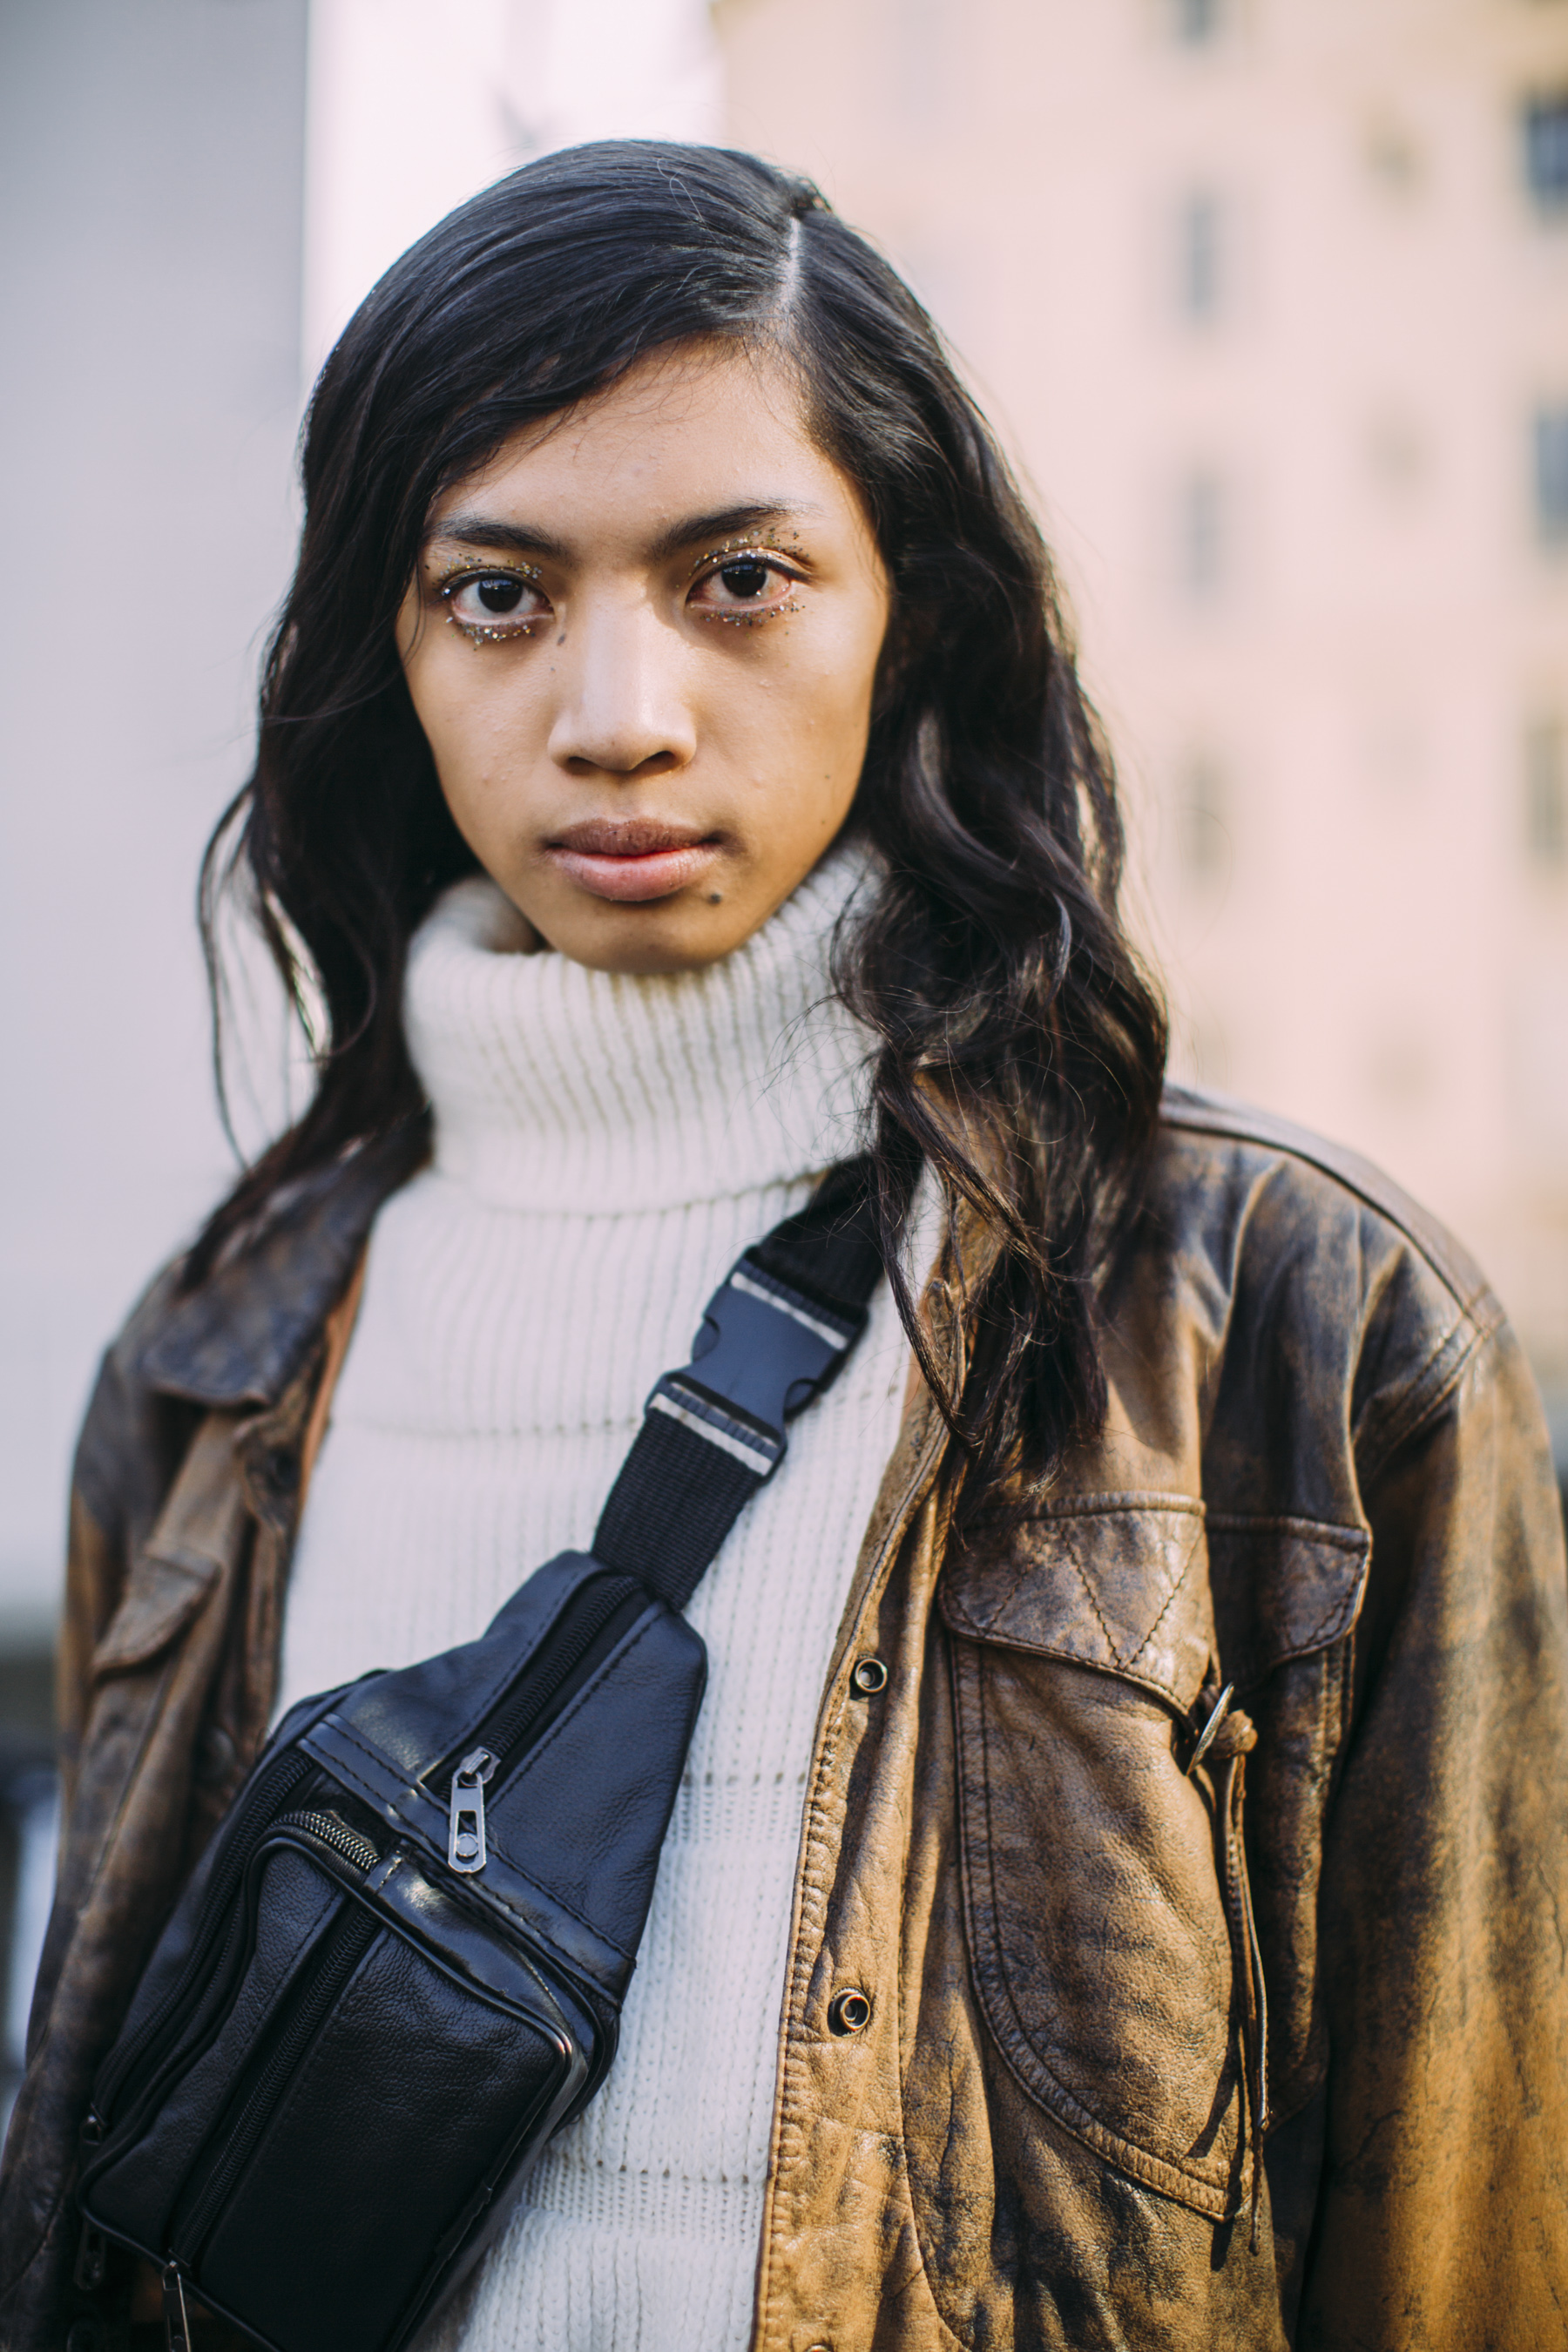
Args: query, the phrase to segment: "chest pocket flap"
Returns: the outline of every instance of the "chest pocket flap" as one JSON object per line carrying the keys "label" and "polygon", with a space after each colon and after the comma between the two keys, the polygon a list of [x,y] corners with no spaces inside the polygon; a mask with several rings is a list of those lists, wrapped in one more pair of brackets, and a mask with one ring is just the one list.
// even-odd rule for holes
{"label": "chest pocket flap", "polygon": [[194,1619],[226,1570],[231,1569],[243,1551],[248,1516],[235,1465],[235,1415],[214,1411],[199,1428],[149,1539],[133,1559],[121,1598],[92,1655],[91,1673],[100,1678],[146,1664],[165,1650]]}
{"label": "chest pocket flap", "polygon": [[1101,1670],[1143,1685],[1186,1714],[1202,1686],[1215,1641],[1203,1504],[1195,1499],[1134,1494],[1073,1504],[1026,1521],[993,1549],[979,1538],[944,1579],[942,1612],[954,1633]]}

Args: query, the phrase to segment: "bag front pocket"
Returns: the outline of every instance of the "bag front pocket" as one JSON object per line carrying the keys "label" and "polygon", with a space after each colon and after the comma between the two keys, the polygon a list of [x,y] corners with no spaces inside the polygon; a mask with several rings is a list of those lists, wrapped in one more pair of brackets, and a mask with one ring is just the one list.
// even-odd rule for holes
{"label": "bag front pocket", "polygon": [[1099,2155],[1142,2183],[1218,2220],[1238,2206],[1246,2115],[1234,1942],[1216,1857],[1215,1791],[1206,1771],[1184,1773],[1175,1737],[1209,1670],[1214,1643],[1201,1506],[1159,1497],[1120,1497],[1112,1505],[1050,1514],[952,1561],[944,1581],[943,1612],[951,1632],[968,1937],[973,1976],[986,2021],[1006,2062],[1032,2097]]}
{"label": "bag front pocket", "polygon": [[351,1900],[324,1944],[315,1983],[239,2095],[213,2147],[210,2168],[174,2227],[174,2244],[203,2297],[286,2352],[340,2352],[342,2346],[401,2343],[417,2319],[432,2265],[468,2236],[495,2190],[509,2183],[509,2155],[549,2105],[567,2070],[567,2054],[543,2030],[437,1966],[423,1951]]}
{"label": "bag front pocket", "polygon": [[153,2035],[139,2065],[126,2070],[115,2122],[83,2172],[82,2208],[90,2225],[160,2264],[173,2263],[194,2296],[278,2352],[384,2352],[407,2339],[451,2259],[477,2252],[507,2202],[532,2143],[581,2085],[587,2070],[577,2042],[590,2024],[479,1912],[458,1907],[402,1849],[384,1857],[351,1821],[318,1808],[276,1821],[250,1860],[242,1899],[230,1898],[226,1951],[205,1976],[194,1967],[174,1981],[174,2042]]}

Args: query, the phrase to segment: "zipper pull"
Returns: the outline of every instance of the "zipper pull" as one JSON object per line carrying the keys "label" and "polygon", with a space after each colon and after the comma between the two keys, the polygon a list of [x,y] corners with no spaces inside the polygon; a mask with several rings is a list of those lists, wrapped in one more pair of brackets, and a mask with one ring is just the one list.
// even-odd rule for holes
{"label": "zipper pull", "polygon": [[466,1875],[483,1871],[487,1859],[484,1788],[496,1769],[496,1759],[483,1747],[474,1749],[463,1759],[452,1779],[449,1811],[448,1864],[455,1871]]}
{"label": "zipper pull", "polygon": [[169,2263],[163,2267],[161,2274],[167,2347],[167,2352],[192,2352],[189,2321],[184,2294],[184,2280],[177,2263]]}

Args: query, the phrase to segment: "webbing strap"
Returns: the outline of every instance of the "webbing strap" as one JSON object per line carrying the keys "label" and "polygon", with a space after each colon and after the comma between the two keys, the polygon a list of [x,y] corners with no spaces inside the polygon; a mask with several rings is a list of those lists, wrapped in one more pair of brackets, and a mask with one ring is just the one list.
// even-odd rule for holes
{"label": "webbing strap", "polygon": [[775,1472],[787,1449],[785,1424],[831,1381],[865,1327],[870,1297],[882,1270],[873,1228],[868,1163],[859,1159],[833,1169],[807,1206],[743,1254],[707,1306],[689,1363],[659,1378],[648,1400],[644,1423],[609,1494],[593,1544],[594,1555],[609,1567],[637,1577],[673,1608],[683,1609],[744,1505]]}

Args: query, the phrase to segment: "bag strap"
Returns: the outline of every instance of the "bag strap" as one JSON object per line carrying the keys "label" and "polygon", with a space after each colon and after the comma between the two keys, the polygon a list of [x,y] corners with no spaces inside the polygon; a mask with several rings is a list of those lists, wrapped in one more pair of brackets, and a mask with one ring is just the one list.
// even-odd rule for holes
{"label": "bag strap", "polygon": [[673,1609],[683,1610],[743,1507],[777,1469],[787,1449],[786,1422],[829,1384],[866,1326],[871,1295],[881,1274],[869,1161],[862,1157],[832,1169],[808,1204],[745,1252],[707,1305],[689,1363],[660,1377],[648,1399],[644,1422],[606,1500],[593,1544],[594,1555],[606,1566],[637,1577]]}

